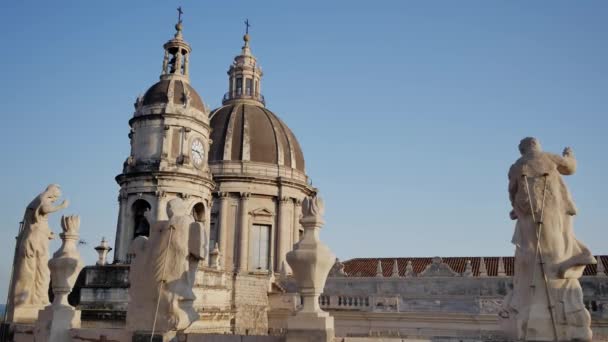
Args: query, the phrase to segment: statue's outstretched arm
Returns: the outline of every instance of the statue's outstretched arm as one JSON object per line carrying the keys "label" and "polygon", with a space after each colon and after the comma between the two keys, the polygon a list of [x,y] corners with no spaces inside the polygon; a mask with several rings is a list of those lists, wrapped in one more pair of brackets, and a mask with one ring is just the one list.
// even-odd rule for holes
{"label": "statue's outstretched arm", "polygon": [[562,156],[553,154],[549,154],[551,158],[557,165],[557,169],[560,174],[565,175],[571,175],[575,173],[577,164],[574,154],[571,148],[567,147],[563,151]]}
{"label": "statue's outstretched arm", "polygon": [[69,204],[69,200],[64,200],[61,204],[57,206],[53,206],[52,203],[48,202],[47,203],[43,203],[40,209],[42,214],[44,215],[56,212],[57,211],[67,208]]}

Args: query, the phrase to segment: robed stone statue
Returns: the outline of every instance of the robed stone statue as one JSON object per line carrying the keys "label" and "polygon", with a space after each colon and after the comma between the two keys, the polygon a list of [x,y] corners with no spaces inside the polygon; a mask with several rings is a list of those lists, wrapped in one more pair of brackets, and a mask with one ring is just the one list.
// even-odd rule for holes
{"label": "robed stone statue", "polygon": [[182,199],[177,198],[171,200],[167,205],[167,213],[169,220],[156,222],[151,225],[150,237],[139,236],[132,242],[129,253],[136,255],[131,264],[129,277],[130,283],[129,295],[130,299],[127,312],[127,328],[132,331],[150,331],[161,332],[183,330],[200,317],[192,305],[196,298],[193,289],[197,269],[200,261],[204,259],[207,254],[207,237],[206,232],[202,224],[194,221],[193,217],[189,215]]}
{"label": "robed stone statue", "polygon": [[20,231],[17,237],[15,256],[8,306],[8,320],[15,322],[27,322],[35,319],[38,310],[49,304],[49,293],[50,273],[48,265],[49,257],[49,241],[54,238],[54,234],[50,229],[48,223],[48,215],[69,206],[67,199],[55,207],[55,203],[61,196],[61,191],[59,185],[51,184],[28,205],[25,211]]}
{"label": "robed stone statue", "polygon": [[531,341],[591,341],[590,316],[584,306],[582,289],[578,280],[581,276],[586,265],[595,263],[595,260],[587,247],[577,240],[574,234],[572,220],[578,211],[561,175],[572,175],[576,170],[576,161],[572,149],[566,147],[561,156],[542,151],[539,141],[534,138],[524,138],[519,145],[521,156],[511,167],[508,174],[509,182],[509,196],[513,209],[510,216],[517,221],[512,242],[515,246],[515,267],[512,291],[505,298],[503,310],[500,314],[502,325],[512,339]]}

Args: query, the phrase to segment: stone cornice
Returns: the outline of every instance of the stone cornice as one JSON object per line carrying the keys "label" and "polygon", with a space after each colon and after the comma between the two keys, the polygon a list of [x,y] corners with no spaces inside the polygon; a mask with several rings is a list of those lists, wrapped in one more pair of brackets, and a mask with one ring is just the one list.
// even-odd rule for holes
{"label": "stone cornice", "polygon": [[167,171],[145,171],[143,172],[133,172],[120,174],[115,177],[117,183],[122,186],[124,182],[131,181],[138,178],[143,180],[150,179],[156,182],[159,178],[170,179],[178,179],[191,181],[202,185],[206,185],[207,188],[214,189],[216,184],[213,180],[207,177],[198,175]]}
{"label": "stone cornice", "polygon": [[[143,114],[132,117],[129,121],[129,125],[132,126],[134,125],[132,124],[138,121],[153,120],[162,120],[168,118],[173,118],[186,120],[195,123],[204,127],[205,129],[210,130],[211,128],[208,122],[203,121],[199,119],[195,116],[187,114],[167,113],[151,113],[149,114]],[[199,115],[206,115],[205,113],[199,112]]]}

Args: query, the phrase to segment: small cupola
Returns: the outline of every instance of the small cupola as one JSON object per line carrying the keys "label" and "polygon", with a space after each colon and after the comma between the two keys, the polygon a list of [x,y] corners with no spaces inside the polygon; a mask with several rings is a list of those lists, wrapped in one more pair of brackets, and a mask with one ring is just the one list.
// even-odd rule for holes
{"label": "small cupola", "polygon": [[174,38],[165,43],[163,47],[165,51],[161,75],[161,79],[177,78],[187,82],[189,81],[189,58],[191,50],[190,46],[183,38],[182,29],[183,31],[182,19],[181,17],[183,13],[180,6],[178,10],[179,15],[177,24],[175,26],[176,31]]}
{"label": "small cupola", "polygon": [[[182,12],[181,7],[177,9],[179,14],[177,23],[175,26],[176,32],[173,38],[163,45],[164,51],[162,70],[160,77],[160,81],[149,88],[144,95],[139,97],[135,103],[136,115],[141,115],[140,109],[146,106],[161,106],[171,108],[166,106],[173,106],[171,110],[175,110],[176,106],[183,108],[193,108],[204,113],[208,111],[198,93],[191,86],[189,80],[189,59],[191,51],[190,45],[184,40],[183,35]],[[149,115],[150,111],[144,111]]]}
{"label": "small cupola", "polygon": [[251,54],[249,29],[250,25],[247,19],[245,22],[246,28],[246,32],[243,37],[244,43],[241,54],[236,56],[228,71],[229,79],[229,88],[223,99],[223,105],[235,101],[255,102],[257,104],[265,105],[265,101],[261,91],[261,79],[263,75],[261,67],[257,63],[256,58]]}

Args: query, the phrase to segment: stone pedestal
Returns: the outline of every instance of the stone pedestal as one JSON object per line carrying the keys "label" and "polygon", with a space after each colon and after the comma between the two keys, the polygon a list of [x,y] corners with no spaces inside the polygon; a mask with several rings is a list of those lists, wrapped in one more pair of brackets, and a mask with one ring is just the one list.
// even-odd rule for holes
{"label": "stone pedestal", "polygon": [[182,335],[178,336],[176,332],[154,333],[154,336],[152,337],[150,332],[134,332],[132,336],[131,342],[166,342],[181,341],[180,337],[186,337]]}
{"label": "stone pedestal", "polygon": [[301,313],[295,316],[289,317],[287,321],[288,330],[286,342],[333,342],[335,337],[334,324],[334,319],[326,312],[315,314],[311,314]]}
{"label": "stone pedestal", "polygon": [[70,306],[60,305],[49,305],[44,310],[40,310],[34,331],[35,341],[60,342],[64,342],[71,341],[70,334],[70,329],[80,327],[80,311]]}
{"label": "stone pedestal", "polygon": [[38,318],[39,311],[43,310],[45,306],[41,305],[20,305],[14,309],[11,321],[14,323],[23,324],[31,324],[35,323]]}

